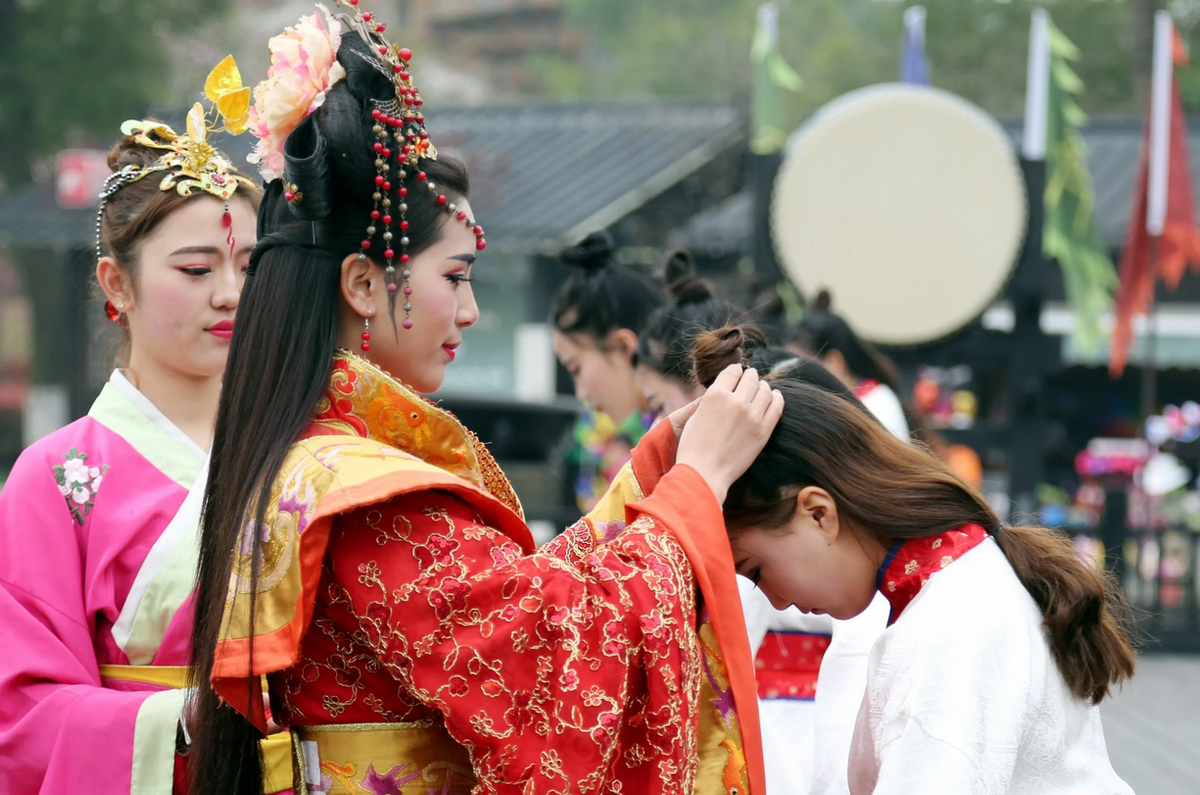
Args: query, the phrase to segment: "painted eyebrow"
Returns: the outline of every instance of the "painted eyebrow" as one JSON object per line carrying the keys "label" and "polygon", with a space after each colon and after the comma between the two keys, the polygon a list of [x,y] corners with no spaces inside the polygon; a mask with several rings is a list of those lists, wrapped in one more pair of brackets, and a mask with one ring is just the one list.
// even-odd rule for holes
{"label": "painted eyebrow", "polygon": [[[206,246],[190,246],[180,248],[172,252],[169,256],[193,254],[212,255],[220,255],[223,250],[216,247]],[[251,253],[255,244],[249,244],[241,248],[238,252],[239,255]]]}
{"label": "painted eyebrow", "polygon": [[190,246],[180,248],[172,252],[169,256],[188,254],[219,255],[221,252],[215,247],[209,246]]}
{"label": "painted eyebrow", "polygon": [[449,260],[461,261],[469,265],[474,263],[478,257],[472,253],[468,253],[466,254],[459,254],[448,257]]}

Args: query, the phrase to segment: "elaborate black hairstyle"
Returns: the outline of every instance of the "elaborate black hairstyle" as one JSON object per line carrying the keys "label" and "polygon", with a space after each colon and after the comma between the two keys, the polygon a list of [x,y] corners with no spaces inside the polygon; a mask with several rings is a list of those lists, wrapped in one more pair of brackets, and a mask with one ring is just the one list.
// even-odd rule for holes
{"label": "elaborate black hairstyle", "polygon": [[[420,160],[419,168],[410,169],[406,180],[394,179],[388,191],[375,184],[378,155],[373,149],[381,123],[371,112],[395,100],[395,82],[381,70],[376,55],[356,31],[348,30],[343,34],[337,60],[346,71],[346,77],[331,87],[321,107],[290,133],[283,144],[283,177],[270,183],[259,214],[259,239],[252,260],[252,270],[257,269],[266,254],[280,246],[325,252],[338,261],[359,250],[372,223],[371,216],[379,195],[397,208],[404,203],[409,224],[407,252],[414,256],[439,240],[447,216],[434,193],[418,188],[418,170],[452,201],[467,197],[470,182],[462,163],[449,156]],[[380,260],[380,251],[372,252],[372,260]]]}

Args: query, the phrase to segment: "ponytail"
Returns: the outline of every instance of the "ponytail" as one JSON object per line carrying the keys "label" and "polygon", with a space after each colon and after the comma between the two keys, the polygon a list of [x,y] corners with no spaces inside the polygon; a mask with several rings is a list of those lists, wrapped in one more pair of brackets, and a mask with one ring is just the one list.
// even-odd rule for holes
{"label": "ponytail", "polygon": [[1006,527],[994,536],[1019,579],[1041,609],[1048,642],[1058,667],[1073,694],[1096,705],[1109,694],[1112,686],[1132,677],[1135,667],[1135,655],[1128,632],[1128,606],[1113,575],[1083,562],[1070,538],[1057,531],[1040,527]]}

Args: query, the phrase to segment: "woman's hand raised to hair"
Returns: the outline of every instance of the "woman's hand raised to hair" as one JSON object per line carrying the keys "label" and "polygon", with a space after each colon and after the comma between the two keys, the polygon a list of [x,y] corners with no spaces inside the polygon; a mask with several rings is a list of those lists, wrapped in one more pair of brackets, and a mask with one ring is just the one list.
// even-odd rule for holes
{"label": "woman's hand raised to hair", "polygon": [[741,365],[731,365],[722,372],[699,400],[694,412],[685,421],[677,452],[676,463],[690,465],[704,478],[719,502],[723,502],[729,488],[748,468],[762,450],[782,415],[784,402],[781,394],[762,381],[754,369],[743,369]]}

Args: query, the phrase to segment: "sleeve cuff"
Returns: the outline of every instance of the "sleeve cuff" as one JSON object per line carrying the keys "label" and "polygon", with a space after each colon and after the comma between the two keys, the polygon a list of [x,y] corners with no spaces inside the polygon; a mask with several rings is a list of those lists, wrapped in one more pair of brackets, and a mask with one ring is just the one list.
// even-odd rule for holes
{"label": "sleeve cuff", "polygon": [[700,523],[714,522],[724,531],[722,508],[711,488],[697,470],[686,464],[675,464],[663,476],[650,496],[630,506],[628,510],[638,513],[648,513],[664,519],[677,514],[683,521],[683,528],[696,526]]}
{"label": "sleeve cuff", "polygon": [[172,689],[153,693],[143,701],[136,718],[131,776],[131,795],[166,795],[172,792],[173,786],[177,731],[182,724],[180,720],[187,695],[185,690]]}

